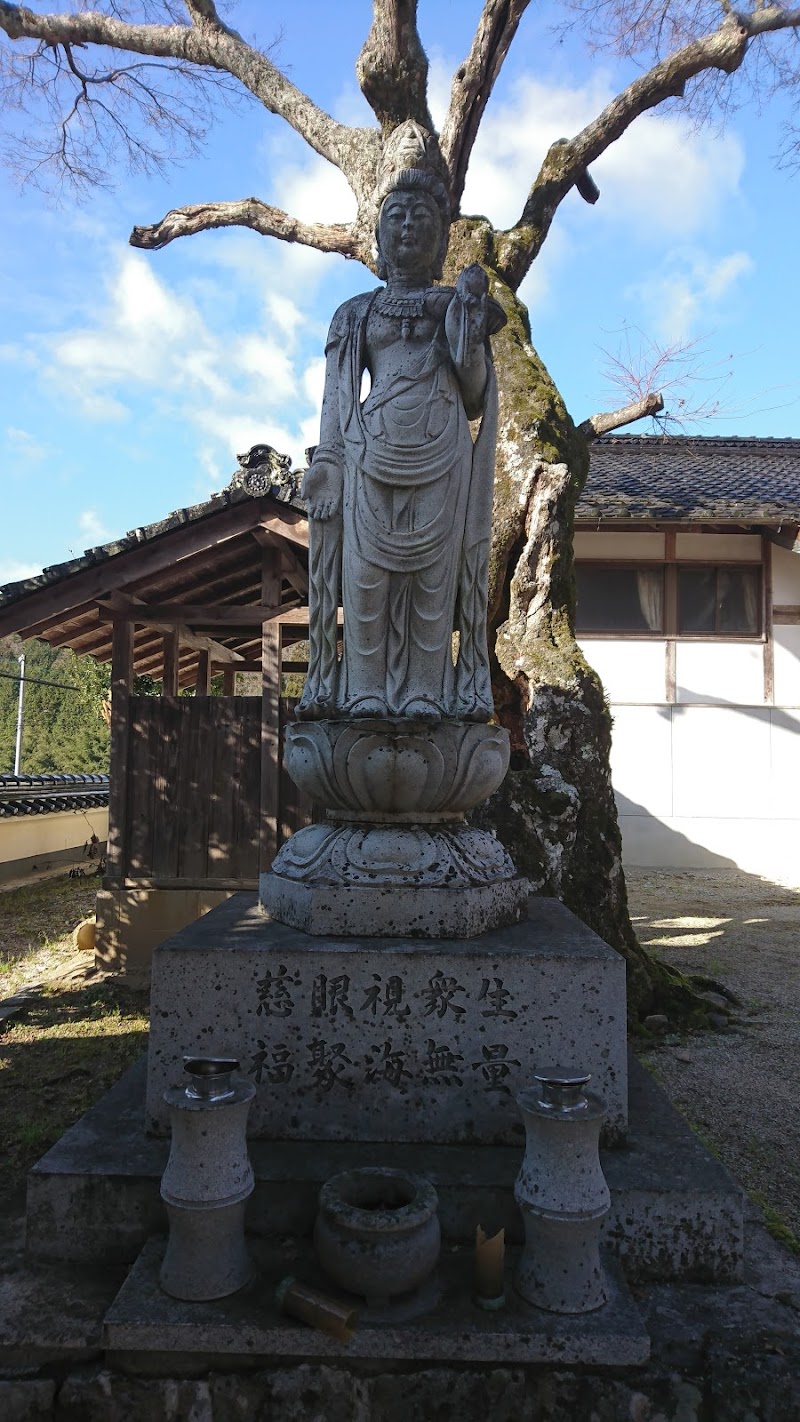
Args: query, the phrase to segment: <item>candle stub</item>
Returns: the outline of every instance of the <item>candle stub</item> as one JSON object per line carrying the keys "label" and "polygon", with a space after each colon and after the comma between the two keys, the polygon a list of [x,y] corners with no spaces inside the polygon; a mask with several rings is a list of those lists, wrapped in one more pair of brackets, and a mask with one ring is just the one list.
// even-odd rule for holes
{"label": "candle stub", "polygon": [[475,1284],[476,1302],[483,1308],[495,1309],[503,1306],[505,1299],[504,1277],[505,1233],[504,1228],[489,1238],[479,1224],[476,1230],[475,1257]]}
{"label": "candle stub", "polygon": [[275,1295],[279,1310],[326,1333],[342,1342],[350,1342],[358,1325],[358,1311],[348,1304],[301,1283],[291,1277],[287,1277],[278,1285]]}

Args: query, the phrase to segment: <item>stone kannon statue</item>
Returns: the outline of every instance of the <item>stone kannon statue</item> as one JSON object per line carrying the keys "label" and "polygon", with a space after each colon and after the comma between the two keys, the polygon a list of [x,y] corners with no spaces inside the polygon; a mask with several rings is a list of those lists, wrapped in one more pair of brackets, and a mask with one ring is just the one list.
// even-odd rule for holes
{"label": "stone kannon statue", "polygon": [[[303,486],[310,519],[310,669],[298,713],[300,718],[397,716],[431,720],[449,717],[486,722],[493,714],[486,636],[487,579],[497,415],[496,384],[488,338],[506,322],[502,308],[487,295],[488,279],[477,264],[462,272],[454,288],[438,286],[449,237],[450,205],[446,187],[429,165],[392,167],[380,186],[377,228],[378,272],[387,285],[349,300],[336,312],[330,328],[320,438]],[[411,123],[395,149],[395,162],[425,159],[423,131]],[[337,609],[341,601],[344,619],[343,655],[337,659]],[[474,444],[469,422],[480,415],[482,424]]]}
{"label": "stone kannon statue", "polygon": [[387,284],[349,300],[335,313],[329,333],[320,440],[302,486],[310,519],[309,669],[295,724],[287,727],[284,764],[296,783],[327,810],[327,821],[303,828],[282,846],[261,886],[261,900],[274,917],[311,933],[461,936],[520,918],[527,889],[496,837],[467,825],[464,815],[499,787],[508,767],[508,734],[493,721],[493,706],[486,636],[487,587],[498,394],[489,341],[506,320],[477,264],[460,273],[454,288],[437,285],[449,241],[450,203],[434,139],[412,121],[394,131],[377,195],[378,272]]}

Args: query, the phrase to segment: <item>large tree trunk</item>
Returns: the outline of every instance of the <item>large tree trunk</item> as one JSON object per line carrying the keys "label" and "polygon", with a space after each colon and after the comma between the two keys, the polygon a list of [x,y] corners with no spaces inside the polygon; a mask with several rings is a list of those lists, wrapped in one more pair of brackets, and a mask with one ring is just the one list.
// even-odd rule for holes
{"label": "large tree trunk", "polygon": [[492,343],[501,391],[490,581],[490,625],[495,634],[494,703],[512,738],[512,765],[504,786],[481,813],[481,822],[495,830],[537,892],[556,895],[628,960],[629,1009],[635,1018],[651,1009],[661,974],[638,943],[630,921],[621,856],[621,841],[609,770],[611,719],[599,679],[584,659],[574,637],[575,584],[572,546],[575,502],[588,474],[588,445],[574,425],[556,387],[532,345],[527,309],[493,271],[494,239],[488,222],[464,219],[454,224],[445,281],[470,261],[482,261],[492,276],[491,293],[505,309],[509,322]]}

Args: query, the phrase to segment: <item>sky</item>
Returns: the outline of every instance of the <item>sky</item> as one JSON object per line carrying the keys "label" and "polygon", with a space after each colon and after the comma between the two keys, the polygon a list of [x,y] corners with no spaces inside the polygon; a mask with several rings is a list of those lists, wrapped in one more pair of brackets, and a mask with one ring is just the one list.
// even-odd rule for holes
{"label": "sky", "polygon": [[[326,329],[337,304],[376,281],[363,266],[233,229],[181,239],[159,253],[136,252],[126,244],[132,225],[155,222],[173,206],[256,195],[306,220],[347,221],[354,203],[341,174],[313,154],[284,122],[248,101],[220,117],[202,154],[156,178],[117,171],[114,191],[96,190],[82,202],[20,186],[0,170],[0,476],[4,536],[0,542],[0,586],[206,498],[229,483],[239,452],[266,441],[301,465],[304,447],[316,442]],[[779,97],[760,111],[744,107],[720,131],[699,130],[677,109],[641,118],[592,169],[602,195],[593,208],[570,193],[520,294],[529,307],[535,344],[577,420],[625,402],[606,372],[611,360],[674,344],[690,345],[691,388],[667,390],[667,407],[679,414],[710,402],[717,412],[686,433],[800,436],[800,298],[796,258],[800,215],[800,174],[777,166],[783,105]],[[543,5],[527,12],[493,94],[470,167],[463,211],[487,213],[500,227],[515,222],[542,157],[554,138],[575,134],[635,72],[629,64],[587,53],[579,33],[558,41],[551,30],[557,12]],[[356,85],[353,65],[370,23],[368,0],[295,0],[294,5],[243,0],[229,9],[229,21],[267,45],[280,36],[273,57],[314,100],[343,121],[364,124],[372,117]],[[481,7],[479,0],[420,0],[420,32],[431,62],[431,104],[437,123],[444,117],[452,71],[467,52]]]}

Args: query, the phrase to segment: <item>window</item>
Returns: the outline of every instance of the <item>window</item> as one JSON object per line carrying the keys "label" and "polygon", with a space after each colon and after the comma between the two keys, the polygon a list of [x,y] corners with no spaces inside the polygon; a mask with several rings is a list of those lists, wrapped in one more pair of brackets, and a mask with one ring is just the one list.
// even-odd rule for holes
{"label": "window", "polygon": [[595,634],[676,637],[759,637],[762,631],[762,571],[760,565],[665,564],[636,566],[612,563],[585,563],[576,564],[577,605],[576,620],[578,634]]}
{"label": "window", "polygon": [[576,568],[577,592],[577,628],[579,632],[601,631],[605,632],[650,633],[664,631],[664,567],[644,568],[612,565],[578,564]]}
{"label": "window", "polygon": [[684,565],[677,568],[678,634],[743,635],[757,636],[761,629],[760,567],[701,567]]}

